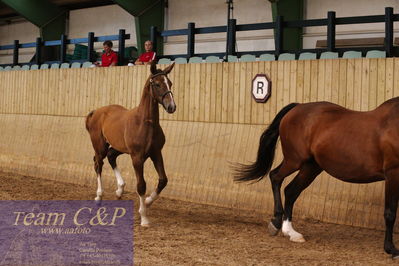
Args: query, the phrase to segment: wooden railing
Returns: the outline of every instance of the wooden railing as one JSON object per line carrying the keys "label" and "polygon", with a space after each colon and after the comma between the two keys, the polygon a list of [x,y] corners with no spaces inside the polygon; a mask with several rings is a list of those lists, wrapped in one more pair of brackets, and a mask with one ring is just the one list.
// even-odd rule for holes
{"label": "wooden railing", "polygon": [[[66,56],[67,44],[78,44],[85,43],[88,45],[87,56],[87,60],[69,60],[69,62],[75,62],[88,61],[92,62],[96,60],[96,58],[93,58],[94,44],[96,42],[103,42],[107,40],[115,41],[116,40],[119,42],[118,61],[123,62],[124,57],[125,44],[125,40],[130,39],[130,34],[126,34],[124,29],[120,29],[118,35],[100,36],[95,36],[93,32],[89,32],[87,38],[82,38],[68,39],[66,35],[61,35],[60,40],[44,41],[39,37],[36,40],[36,42],[26,43],[19,43],[19,40],[15,40],[13,44],[0,46],[0,50],[13,50],[13,60],[12,64],[2,64],[5,65],[12,65],[14,66],[19,65],[30,64],[27,62],[19,63],[19,50],[26,48],[35,48],[35,59],[33,63],[39,65],[43,63],[62,63],[67,62]],[[50,46],[60,46],[60,51],[59,60],[49,61],[44,62],[41,57],[41,53],[42,47],[48,47]]]}
{"label": "wooden railing", "polygon": [[[196,28],[194,23],[188,23],[188,29],[169,30],[158,32],[155,26],[151,28],[151,38],[155,44],[157,38],[172,36],[187,36],[187,54],[181,54],[165,55],[162,57],[173,59],[180,57],[188,57],[199,56],[203,58],[210,55],[214,55],[227,58],[227,55],[235,55],[252,54],[256,55],[265,54],[273,54],[277,58],[282,53],[295,53],[297,58],[301,52],[314,52],[319,57],[322,52],[337,52],[341,55],[346,51],[353,50],[362,52],[363,56],[370,50],[381,50],[386,52],[387,57],[391,57],[395,55],[393,43],[393,26],[395,21],[399,21],[399,14],[394,14],[392,7],[386,7],[384,15],[345,17],[337,18],[335,12],[331,11],[327,13],[327,18],[321,19],[316,19],[292,21],[285,21],[282,16],[278,16],[275,22],[236,25],[236,19],[229,20],[228,26],[223,26]],[[363,24],[368,23],[385,23],[385,38],[382,45],[363,47],[360,46],[347,48],[338,48],[336,44],[336,25]],[[319,26],[327,26],[327,44],[325,48],[304,49],[296,50],[284,50],[284,45],[283,32],[285,28],[295,28],[316,27]],[[237,51],[236,46],[236,33],[242,31],[266,30],[271,28],[275,33],[275,50],[247,51]],[[225,53],[216,52],[200,53],[195,53],[195,36],[199,34],[208,34],[211,33],[227,33],[227,44]]]}

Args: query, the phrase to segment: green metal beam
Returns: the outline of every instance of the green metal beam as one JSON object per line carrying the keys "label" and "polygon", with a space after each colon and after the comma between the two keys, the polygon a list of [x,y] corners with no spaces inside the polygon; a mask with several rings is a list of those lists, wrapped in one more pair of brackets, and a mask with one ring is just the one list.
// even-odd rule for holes
{"label": "green metal beam", "polygon": [[[59,40],[62,34],[65,34],[66,28],[66,21],[68,14],[68,10],[61,8],[47,0],[0,0],[5,4],[16,11],[19,14],[38,27],[40,31],[40,36],[43,41],[55,40]],[[41,61],[45,61],[60,60],[60,47],[56,46],[47,46],[41,48]]]}
{"label": "green metal beam", "polygon": [[[273,21],[276,21],[277,16],[283,16],[284,21],[299,20],[303,20],[303,16],[304,0],[268,0],[271,2],[272,10]],[[284,29],[283,36],[283,50],[293,50],[302,49],[302,42],[303,32],[302,28],[288,28]]]}
{"label": "green metal beam", "polygon": [[[156,26],[159,32],[164,30],[164,11],[165,5],[164,0],[134,0],[136,1],[128,0],[112,0],[129,13],[135,17],[135,22],[136,34],[138,50],[140,54],[145,51],[144,48],[144,42],[150,38],[150,26]],[[158,38],[156,46],[157,46],[157,54],[163,54],[163,42],[162,38]]]}
{"label": "green metal beam", "polygon": [[47,0],[0,0],[5,4],[16,11],[19,14],[38,27],[39,27],[41,36],[43,40],[56,40],[60,39],[61,34],[65,34],[66,24],[66,19],[68,14],[68,10],[61,8]]}

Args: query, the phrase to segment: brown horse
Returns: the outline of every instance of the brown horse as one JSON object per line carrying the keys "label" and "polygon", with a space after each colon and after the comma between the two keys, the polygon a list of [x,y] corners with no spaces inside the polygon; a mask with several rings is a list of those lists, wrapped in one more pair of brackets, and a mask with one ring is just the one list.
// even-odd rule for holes
{"label": "brown horse", "polygon": [[[385,210],[384,215],[386,226],[384,250],[394,258],[399,258],[399,252],[395,247],[393,241],[393,227],[395,222],[399,196],[399,98],[394,98],[385,102],[373,111],[365,112],[352,111],[335,104],[326,102],[319,102],[302,104],[294,103],[288,105],[281,110],[261,136],[257,159],[253,164],[237,166],[235,180],[240,181],[261,180],[270,170],[273,162],[277,140],[280,135],[282,150],[284,157],[282,163],[270,172],[270,176],[274,199],[274,216],[269,225],[269,233],[275,236],[281,228],[284,236],[289,236],[291,241],[300,242],[305,241],[302,235],[294,230],[291,223],[293,206],[300,193],[309,186],[312,182],[323,170],[332,176],[344,181],[354,183],[367,183],[385,180]],[[285,188],[285,203],[283,208],[281,199],[280,190],[284,178],[296,171],[299,171],[294,179]]]}
{"label": "brown horse", "polygon": [[[130,155],[136,175],[137,183],[137,192],[140,198],[140,207],[139,212],[141,216],[141,226],[149,226],[149,221],[146,215],[146,208],[150,206],[158,197],[161,192],[167,184],[167,177],[165,173],[162,154],[161,151],[165,142],[165,137],[159,122],[159,111],[158,104],[161,104],[168,113],[175,113],[176,107],[171,89],[172,84],[167,76],[173,68],[174,63],[162,71],[157,69],[155,63],[151,63],[151,74],[145,84],[139,106],[130,110],[118,105],[111,105],[100,108],[89,113],[86,118],[86,127],[90,135],[91,141],[95,152],[94,161],[94,168],[97,175],[98,187],[96,201],[100,201],[103,193],[101,178],[103,160],[106,156],[115,174],[118,188],[115,193],[119,199],[122,195],[125,184],[117,167],[116,160],[118,156],[125,153]],[[146,185],[143,174],[143,167],[144,163],[149,156],[152,160],[159,177],[158,185],[156,189],[150,196],[145,198],[146,189]]]}

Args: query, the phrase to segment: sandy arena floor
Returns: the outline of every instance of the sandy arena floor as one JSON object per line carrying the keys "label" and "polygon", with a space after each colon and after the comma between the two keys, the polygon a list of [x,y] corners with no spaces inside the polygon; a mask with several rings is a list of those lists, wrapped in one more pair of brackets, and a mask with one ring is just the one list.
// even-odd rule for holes
{"label": "sandy arena floor", "polygon": [[[383,243],[384,233],[380,231],[330,224],[309,220],[294,220],[294,227],[304,235],[308,242],[302,244],[290,242],[287,238],[280,236],[272,237],[267,234],[267,224],[270,217],[263,217],[258,213],[249,212],[191,203],[161,198],[151,208],[149,215],[153,226],[149,228],[141,228],[138,220],[135,221],[134,236],[134,253],[135,265],[349,265],[353,264],[362,265],[386,265],[399,263],[383,252]],[[0,200],[86,200],[94,198],[96,188],[76,185],[5,173],[0,173]],[[123,198],[137,201],[136,193],[126,193]],[[105,199],[115,199],[113,191],[105,191]]]}

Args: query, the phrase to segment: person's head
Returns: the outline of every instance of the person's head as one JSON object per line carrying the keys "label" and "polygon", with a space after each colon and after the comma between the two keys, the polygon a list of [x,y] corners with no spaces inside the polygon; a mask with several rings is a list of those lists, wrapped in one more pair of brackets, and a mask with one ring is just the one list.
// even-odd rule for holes
{"label": "person's head", "polygon": [[103,48],[106,53],[109,53],[112,49],[113,45],[112,41],[108,40],[103,43]]}
{"label": "person's head", "polygon": [[153,47],[153,45],[152,41],[148,40],[144,43],[145,49],[145,51],[148,52],[152,51]]}

